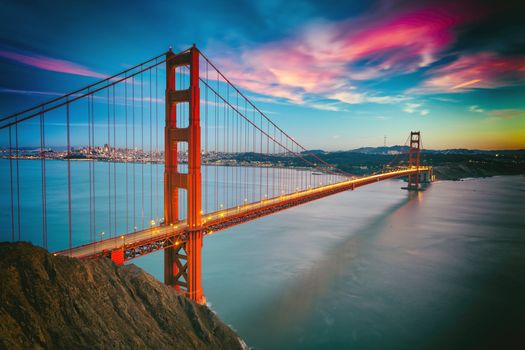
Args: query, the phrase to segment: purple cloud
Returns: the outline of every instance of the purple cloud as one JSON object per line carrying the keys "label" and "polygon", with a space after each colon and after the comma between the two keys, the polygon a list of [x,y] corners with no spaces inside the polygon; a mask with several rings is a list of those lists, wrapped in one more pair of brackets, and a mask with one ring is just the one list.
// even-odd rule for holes
{"label": "purple cloud", "polygon": [[107,75],[97,72],[78,64],[65,60],[58,59],[45,56],[4,50],[0,50],[0,57],[1,57],[20,63],[44,70],[91,77],[102,79],[107,78]]}
{"label": "purple cloud", "polygon": [[525,56],[502,57],[495,52],[479,52],[479,53],[463,55],[456,60],[448,64],[429,71],[430,77],[426,80],[418,87],[409,91],[415,93],[459,93],[478,88],[490,89],[505,86],[510,86],[522,83],[525,78]]}

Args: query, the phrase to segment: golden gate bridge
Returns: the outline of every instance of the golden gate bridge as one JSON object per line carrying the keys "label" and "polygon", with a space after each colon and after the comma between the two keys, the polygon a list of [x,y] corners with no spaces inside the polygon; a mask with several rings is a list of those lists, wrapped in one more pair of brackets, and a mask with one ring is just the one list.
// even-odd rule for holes
{"label": "golden gate bridge", "polygon": [[[59,254],[82,259],[109,257],[117,264],[164,249],[165,282],[199,303],[205,302],[201,277],[201,260],[203,237],[252,220],[331,195],[388,179],[407,177],[409,190],[419,190],[422,182],[431,182],[433,168],[421,165],[421,132],[411,132],[407,140],[408,152],[393,158],[383,171],[364,176],[354,176],[323,160],[321,156],[308,150],[278,126],[226,77],[210,59],[194,47],[179,53],[169,51],[86,87],[61,96],[39,105],[0,119],[0,137],[3,159],[8,162],[1,179],[8,190],[2,193],[3,214],[1,239],[14,241],[34,239],[36,225],[41,229],[41,245]],[[59,171],[49,167],[51,161],[60,161]],[[37,196],[40,208],[34,209]]]}

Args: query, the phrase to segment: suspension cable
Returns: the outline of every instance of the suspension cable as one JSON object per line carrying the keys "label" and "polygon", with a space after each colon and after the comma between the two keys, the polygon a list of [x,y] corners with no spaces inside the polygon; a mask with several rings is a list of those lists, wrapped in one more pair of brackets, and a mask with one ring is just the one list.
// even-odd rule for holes
{"label": "suspension cable", "polygon": [[347,173],[328,163],[323,160],[300,144],[279,127],[262,111],[249,100],[230,80],[210,61],[206,55],[199,50],[200,55],[221,75],[223,79],[237,91],[243,98],[247,100],[249,104],[261,114],[267,121],[275,126],[281,132],[294,143],[304,151],[308,153],[313,157],[329,167],[335,169],[346,176],[351,176],[351,174]]}
{"label": "suspension cable", "polygon": [[[277,143],[279,145],[284,149],[313,166],[313,167],[333,174],[340,175],[339,173],[335,173],[327,170],[320,167],[316,164],[303,157],[298,153],[294,152],[287,148],[281,143],[276,139],[269,134],[269,133],[258,126],[248,118],[223,97],[211,86],[201,79],[202,82],[214,93],[228,106],[249,123],[256,128],[260,130],[261,133],[265,135],[267,139]],[[269,128],[269,123],[268,126]]]}
{"label": "suspension cable", "polygon": [[[0,122],[15,118],[21,115],[34,110],[43,108],[45,106],[60,100],[62,99],[66,99],[81,92],[92,88],[97,85],[114,80],[117,77],[136,69],[143,64],[147,64],[167,54],[167,52],[165,52],[140,64],[134,66],[126,70],[108,77],[102,80],[100,80],[94,83],[66,94],[40,104],[22,111],[12,114],[6,117],[0,119]],[[65,101],[68,103],[73,101]],[[45,112],[49,111],[46,108]]]}
{"label": "suspension cable", "polygon": [[[71,103],[103,90],[111,86],[118,84],[159,65],[173,60],[182,55],[187,53],[189,49],[172,55],[159,61],[156,59],[167,55],[167,52],[134,66],[124,71],[75,91],[63,95],[59,97],[29,109],[0,119],[0,123],[14,118],[16,120],[0,126],[0,130],[35,117],[41,113],[45,113],[61,107],[68,103]],[[68,100],[46,108],[40,111],[34,112],[22,118],[17,118],[21,115],[42,107],[65,98],[66,97],[73,97]],[[97,88],[92,88],[103,83],[107,81],[107,84]],[[138,71],[128,74],[129,72],[138,68],[143,67]],[[88,92],[80,94],[80,92],[87,90]],[[122,78],[116,78],[123,75],[125,76]],[[153,61],[156,61],[152,64],[149,64]]]}

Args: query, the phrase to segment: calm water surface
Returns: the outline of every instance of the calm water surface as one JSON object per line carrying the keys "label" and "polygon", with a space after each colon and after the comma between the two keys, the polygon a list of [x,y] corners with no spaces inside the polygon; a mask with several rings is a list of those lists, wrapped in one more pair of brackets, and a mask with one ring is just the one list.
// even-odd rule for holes
{"label": "calm water surface", "polygon": [[[401,181],[389,181],[331,197],[225,231],[205,239],[203,273],[205,293],[210,306],[255,349],[374,349],[455,348],[459,349],[488,348],[524,348],[525,319],[525,177],[497,177],[456,182],[436,182],[426,192],[411,194],[401,190]],[[162,255],[156,254],[135,261],[158,278],[162,278]]]}
{"label": "calm water surface", "polygon": [[[205,239],[203,258],[203,281],[208,304],[255,349],[477,349],[525,348],[525,181],[525,177],[495,177],[457,182],[435,182],[424,192],[414,194],[400,189],[405,183],[395,180],[379,183],[301,206],[224,231]],[[49,242],[52,247],[63,248],[68,218],[61,214],[67,204],[65,190],[65,162],[48,162],[48,187],[57,189],[48,191]],[[22,215],[34,220],[23,220],[23,239],[41,244],[40,210],[41,197],[39,183],[40,163],[26,160],[21,191],[24,197]],[[74,165],[74,244],[85,242],[90,238],[81,234],[82,225],[89,225],[89,194],[87,163],[81,162]],[[10,223],[9,169],[6,160],[0,160],[2,180],[0,184],[2,221]],[[157,253],[132,261],[160,279],[163,275],[163,254]],[[105,182],[100,185],[97,213],[103,226],[107,205],[103,189]],[[157,216],[157,208],[146,192],[145,216]],[[148,176],[158,178],[155,172],[146,168],[146,188],[150,182]],[[102,180],[107,164],[102,163],[96,167]],[[123,210],[125,197],[121,195],[117,199],[118,211]],[[3,225],[2,239],[10,238],[10,231]],[[122,174],[124,167],[117,164],[117,173]],[[124,222],[120,221],[116,231],[123,230]],[[138,213],[135,219],[139,223],[142,218]]]}

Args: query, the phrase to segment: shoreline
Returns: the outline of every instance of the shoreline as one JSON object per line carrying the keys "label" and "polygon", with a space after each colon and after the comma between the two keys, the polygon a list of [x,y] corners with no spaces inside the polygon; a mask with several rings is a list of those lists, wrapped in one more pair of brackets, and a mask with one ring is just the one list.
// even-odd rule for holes
{"label": "shoreline", "polygon": [[[436,180],[445,181],[460,181],[471,178],[488,178],[496,176],[508,176],[525,175],[525,171],[519,171],[522,169],[516,168],[493,169],[476,166],[467,166],[463,164],[452,164],[442,165],[433,165],[434,173],[436,176]],[[310,171],[314,171],[314,168],[296,167],[287,167],[277,166],[273,164],[264,165],[252,164],[231,164],[225,163],[223,164],[209,163],[202,162],[202,166],[233,167],[263,168],[288,169]],[[150,161],[129,161],[89,158],[70,158],[71,161],[87,162],[91,161],[105,163],[136,164],[146,164],[155,165],[164,164],[164,162]],[[2,156],[0,159],[13,160],[24,160],[35,161],[40,160],[67,161],[67,158],[52,158],[30,157],[8,157]],[[361,174],[354,174],[355,178],[363,175]],[[187,162],[180,162],[179,164],[187,164]]]}

